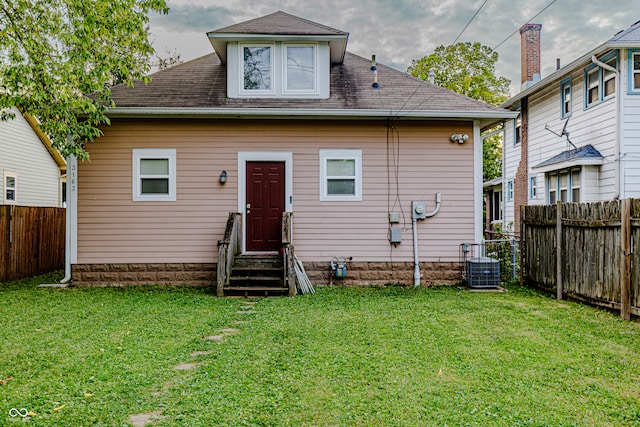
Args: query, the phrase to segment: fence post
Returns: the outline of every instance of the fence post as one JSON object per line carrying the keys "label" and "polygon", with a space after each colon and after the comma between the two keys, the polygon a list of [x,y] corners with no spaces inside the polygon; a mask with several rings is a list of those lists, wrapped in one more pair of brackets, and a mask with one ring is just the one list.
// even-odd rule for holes
{"label": "fence post", "polygon": [[556,223],[556,280],[557,296],[557,300],[563,300],[562,268],[562,202],[557,200],[556,208],[557,206]]}
{"label": "fence post", "polygon": [[620,315],[623,320],[630,320],[631,294],[631,199],[625,199],[620,201],[621,205],[621,255],[620,276],[621,298],[621,307]]}

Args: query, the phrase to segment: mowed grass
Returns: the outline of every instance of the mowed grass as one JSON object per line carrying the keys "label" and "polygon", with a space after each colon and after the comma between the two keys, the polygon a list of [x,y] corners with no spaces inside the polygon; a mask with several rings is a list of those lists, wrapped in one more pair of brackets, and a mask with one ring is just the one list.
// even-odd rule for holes
{"label": "mowed grass", "polygon": [[[10,417],[10,408],[24,408],[38,415],[30,417],[30,426],[127,426],[131,414],[155,414],[150,425],[173,426],[253,425],[258,426],[445,426],[640,426],[640,322],[622,322],[616,315],[570,302],[559,302],[538,293],[515,287],[504,293],[470,293],[450,286],[429,289],[377,288],[318,288],[316,295],[256,300],[255,309],[247,308],[243,299],[220,299],[205,289],[179,288],[43,289],[34,287],[55,277],[0,284],[0,380],[13,378],[0,386],[0,423],[15,425],[22,417]],[[194,369],[174,370],[180,363],[194,363]],[[221,342],[203,338],[224,334]]]}

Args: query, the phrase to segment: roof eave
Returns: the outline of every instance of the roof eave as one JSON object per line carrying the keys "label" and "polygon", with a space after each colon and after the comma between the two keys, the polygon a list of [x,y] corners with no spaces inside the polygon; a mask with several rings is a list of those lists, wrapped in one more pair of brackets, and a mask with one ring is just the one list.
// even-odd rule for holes
{"label": "roof eave", "polygon": [[439,110],[397,111],[382,109],[328,109],[306,108],[159,108],[137,107],[115,107],[107,110],[107,116],[114,118],[166,118],[170,117],[191,118],[259,118],[263,119],[274,118],[302,118],[306,119],[313,118],[321,119],[330,118],[381,118],[404,119],[457,119],[480,120],[488,123],[516,117],[518,112],[504,111],[486,111],[480,112],[472,111]]}
{"label": "roof eave", "polygon": [[536,92],[541,88],[559,81],[567,75],[579,68],[583,67],[585,63],[590,62],[593,55],[598,56],[610,49],[632,48],[640,48],[640,41],[633,42],[625,41],[607,41],[599,46],[563,67],[509,99],[499,106],[503,108],[511,108],[522,99]]}
{"label": "roof eave", "polygon": [[343,62],[346,51],[348,37],[348,33],[333,35],[284,34],[257,34],[235,33],[223,33],[209,32],[207,35],[212,46],[222,63],[227,63],[227,43],[232,42],[265,41],[297,41],[320,42],[328,42],[330,49],[330,58],[332,64],[338,64]]}
{"label": "roof eave", "polygon": [[38,120],[34,117],[26,112],[22,112],[23,117],[25,118],[44,146],[45,147],[56,164],[59,170],[63,173],[66,171],[66,161],[62,156],[53,146],[52,142],[48,136],[41,130]]}
{"label": "roof eave", "polygon": [[543,173],[564,169],[577,166],[600,166],[604,164],[604,159],[600,157],[601,158],[579,158],[561,161],[554,163],[548,164],[541,166],[533,166],[532,169],[538,172]]}

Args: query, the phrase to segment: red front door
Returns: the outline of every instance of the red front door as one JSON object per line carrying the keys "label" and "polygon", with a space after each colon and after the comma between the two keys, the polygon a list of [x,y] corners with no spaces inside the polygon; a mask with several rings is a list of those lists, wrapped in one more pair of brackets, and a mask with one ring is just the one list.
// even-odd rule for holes
{"label": "red front door", "polygon": [[246,251],[275,251],[281,248],[281,228],[282,214],[285,208],[285,174],[284,162],[246,162]]}

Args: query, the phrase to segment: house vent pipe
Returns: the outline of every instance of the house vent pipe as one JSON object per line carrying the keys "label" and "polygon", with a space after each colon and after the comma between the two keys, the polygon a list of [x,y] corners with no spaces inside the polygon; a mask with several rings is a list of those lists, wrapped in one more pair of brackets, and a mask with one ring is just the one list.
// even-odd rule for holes
{"label": "house vent pipe", "polygon": [[426,202],[412,202],[412,219],[413,237],[414,259],[414,287],[420,286],[421,282],[421,275],[419,267],[418,239],[417,226],[417,221],[435,216],[439,211],[441,203],[441,194],[439,191],[436,195],[436,208],[431,212],[427,214],[425,210]]}

